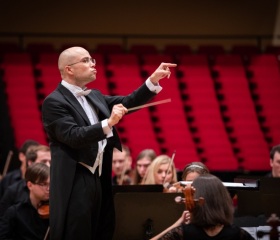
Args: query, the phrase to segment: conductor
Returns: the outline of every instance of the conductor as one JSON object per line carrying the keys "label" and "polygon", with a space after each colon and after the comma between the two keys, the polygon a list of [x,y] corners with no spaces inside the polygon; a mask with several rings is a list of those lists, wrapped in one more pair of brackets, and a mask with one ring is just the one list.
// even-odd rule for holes
{"label": "conductor", "polygon": [[127,109],[144,104],[162,90],[158,80],[171,76],[170,68],[176,67],[176,64],[168,63],[161,63],[143,85],[127,96],[110,96],[104,95],[98,90],[86,90],[86,84],[96,79],[97,72],[95,68],[97,63],[83,47],[73,47],[63,51],[59,56],[58,65],[62,80],[58,86],[44,101],[42,107],[42,115],[44,127],[48,135],[51,150],[52,162],[50,180],[50,240],[74,240],[78,239],[89,240],[98,239],[107,240],[112,239],[115,225],[114,208],[111,183],[112,157],[113,148],[121,149],[121,142],[114,127],[128,111]]}

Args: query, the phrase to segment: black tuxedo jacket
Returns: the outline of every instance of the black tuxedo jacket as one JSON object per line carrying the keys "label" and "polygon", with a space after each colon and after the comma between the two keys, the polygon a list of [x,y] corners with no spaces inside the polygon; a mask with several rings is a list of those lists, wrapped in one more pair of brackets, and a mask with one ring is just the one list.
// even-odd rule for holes
{"label": "black tuxedo jacket", "polygon": [[[75,174],[77,162],[86,162],[90,161],[94,162],[96,158],[98,150],[98,141],[105,139],[107,135],[104,135],[101,123],[91,125],[89,119],[75,96],[66,88],[60,84],[44,101],[42,107],[42,115],[44,127],[48,135],[50,144],[52,161],[51,166],[50,207],[50,227],[51,239],[62,239],[65,219],[70,195]],[[112,109],[115,104],[122,103],[125,107],[129,108],[144,104],[153,97],[156,93],[150,92],[145,83],[128,96],[110,96],[102,95],[100,91],[94,89],[87,97],[88,101],[97,109],[99,120],[101,121],[109,117]],[[121,142],[115,129],[113,127],[113,137],[107,139],[107,143],[103,157],[103,162],[101,179],[102,191],[102,199],[109,199],[108,201],[112,203],[111,179],[112,163],[112,149],[115,147],[121,150]]]}

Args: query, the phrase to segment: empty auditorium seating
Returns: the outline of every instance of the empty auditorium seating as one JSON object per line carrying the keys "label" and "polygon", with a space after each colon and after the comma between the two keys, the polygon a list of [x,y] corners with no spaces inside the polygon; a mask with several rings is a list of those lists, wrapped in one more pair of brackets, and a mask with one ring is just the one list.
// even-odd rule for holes
{"label": "empty auditorium seating", "polygon": [[241,158],[247,159],[241,164],[245,169],[252,170],[260,170],[269,169],[269,165],[267,158],[269,155],[268,146],[264,139],[264,135],[261,130],[258,121],[253,101],[250,92],[248,82],[245,75],[245,70],[242,64],[241,56],[237,55],[225,55],[221,56],[217,56],[215,69],[219,74],[218,80],[221,85],[221,91],[223,95],[223,104],[228,107],[226,113],[230,121],[228,124],[233,128],[232,134],[237,140],[235,144],[239,149]]}
{"label": "empty auditorium seating", "polygon": [[[278,110],[280,93],[279,46],[267,46],[264,55],[256,45],[234,45],[229,55],[220,45],[200,45],[195,54],[188,45],[166,45],[161,55],[153,45],[131,45],[129,53],[125,53],[122,44],[112,44],[99,44],[90,54],[96,59],[97,79],[86,86],[90,88],[95,88],[107,95],[126,95],[141,85],[162,62],[174,62],[178,64],[177,68],[171,69],[171,78],[159,81],[163,89],[151,102],[167,99],[172,99],[169,103],[141,109],[131,114],[127,114],[116,127],[124,144],[130,146],[134,159],[143,148],[152,148],[159,154],[167,154],[171,156],[175,150],[175,164],[178,169],[182,169],[188,163],[192,161],[203,161],[211,171],[218,171],[243,169],[251,171],[269,170],[269,149],[274,145],[279,144],[280,134],[279,122],[280,114]],[[43,98],[53,91],[62,80],[58,68],[58,54],[51,45],[27,44],[23,54],[17,43],[0,43],[0,68],[7,95],[9,112],[15,135],[16,146],[20,146],[26,138],[32,138],[46,144],[46,138],[41,121],[40,105]],[[34,63],[34,57],[34,53],[37,57]],[[244,59],[248,60],[245,65]]]}
{"label": "empty auditorium seating", "polygon": [[[108,64],[106,66],[106,70],[110,73],[108,73],[110,77],[110,82],[114,83],[114,86],[118,93],[116,94],[127,94],[139,87],[142,82],[142,79],[140,74],[139,61],[137,55],[133,54],[109,54],[107,57]],[[113,94],[114,92],[112,88]]]}
{"label": "empty auditorium seating", "polygon": [[[116,127],[120,129],[121,127],[124,131],[120,131],[120,136],[128,141],[126,143],[132,151],[132,156],[136,157],[139,152],[145,148],[152,148],[158,153],[160,152],[159,148],[159,144],[157,143],[156,138],[148,109],[144,108],[136,112],[128,115],[124,117],[121,121]],[[110,76],[109,81],[115,85],[110,90],[113,95],[126,95],[130,93],[139,87],[143,82],[143,81],[140,75],[140,70],[137,56],[133,54],[108,54],[108,60],[107,71],[110,71]]]}
{"label": "empty auditorium seating", "polygon": [[[170,79],[165,79],[159,82],[163,87],[163,89],[157,97],[158,100],[163,99],[171,99],[172,102],[161,105],[156,106],[155,109],[156,109],[153,115],[158,118],[157,126],[161,129],[159,134],[164,141],[164,145],[167,150],[166,154],[167,153],[170,157],[175,150],[176,152],[176,156],[174,160],[175,164],[177,168],[181,169],[188,163],[192,161],[199,161],[195,146],[191,135],[184,111],[184,107],[182,102],[177,80],[176,79],[175,69],[171,69],[172,73]],[[167,55],[144,55],[142,60],[143,60],[142,70],[148,73],[150,76],[160,64],[162,62],[172,62],[171,56]]]}
{"label": "empty auditorium seating", "polygon": [[274,145],[279,144],[280,134],[279,122],[280,116],[280,112],[276,109],[280,102],[279,95],[280,97],[280,81],[279,62],[276,56],[271,54],[261,54],[263,55],[253,56],[251,59],[250,64],[248,68],[252,73],[251,80],[254,85],[254,92],[257,96],[256,101],[261,108],[259,115],[265,119],[264,126],[269,128],[268,136],[272,138],[271,144]]}
{"label": "empty auditorium seating", "polygon": [[209,45],[203,44],[205,45],[201,44],[203,45],[199,45],[197,51],[198,54],[205,54],[209,56],[215,56],[221,54],[225,54],[225,50],[223,46],[221,45],[214,44],[210,45],[209,43]]}
{"label": "empty auditorium seating", "polygon": [[111,44],[107,43],[109,44],[98,44],[96,47],[94,52],[96,53],[103,54],[107,54],[120,53],[124,53],[124,49],[123,49],[122,45],[118,44]]}
{"label": "empty auditorium seating", "polygon": [[56,51],[54,45],[50,43],[46,43],[42,42],[43,43],[31,43],[27,44],[26,49],[25,49],[28,53],[32,54],[47,53],[51,53]]}
{"label": "empty auditorium seating", "polygon": [[185,103],[193,108],[188,114],[188,115],[193,118],[193,122],[197,128],[197,136],[200,140],[200,147],[204,150],[203,154],[207,160],[205,163],[210,170],[235,170],[239,167],[236,160],[223,123],[219,105],[214,88],[214,83],[211,77],[208,65],[208,60],[206,55],[187,55],[180,58],[180,65],[177,70],[182,73],[181,82],[186,86],[185,90],[181,89],[188,97]]}
{"label": "empty auditorium seating", "polygon": [[9,53],[17,53],[21,51],[19,44],[15,42],[0,42],[0,54]]}
{"label": "empty auditorium seating", "polygon": [[249,44],[236,44],[232,46],[231,53],[233,54],[237,54],[243,57],[243,60],[247,62],[250,58],[250,56],[258,54],[262,53],[261,52],[259,47],[255,45]]}
{"label": "empty auditorium seating", "polygon": [[157,54],[158,52],[157,48],[154,45],[150,44],[135,44],[130,47],[129,52],[133,54]]}
{"label": "empty auditorium seating", "polygon": [[41,53],[39,56],[38,60],[38,64],[35,66],[39,73],[38,79],[42,84],[41,92],[44,96],[45,97],[48,95],[57,87],[61,80],[61,77],[58,68],[58,60],[59,54],[57,53]]}
{"label": "empty auditorium seating", "polygon": [[77,46],[82,47],[85,49],[89,50],[89,48],[87,44],[83,43],[71,42],[66,42],[68,43],[63,43],[60,47],[58,51],[59,52],[61,52],[65,50],[66,49]]}
{"label": "empty auditorium seating", "polygon": [[280,46],[268,45],[265,49],[265,53],[269,54],[280,55]]}
{"label": "empty auditorium seating", "polygon": [[173,56],[178,55],[188,54],[192,54],[192,51],[189,45],[178,45],[168,44],[170,45],[166,45],[163,51],[164,54],[173,55]]}
{"label": "empty auditorium seating", "polygon": [[46,140],[45,135],[42,124],[40,111],[39,109],[35,84],[35,80],[33,74],[33,70],[30,57],[28,54],[24,53],[12,53],[4,55],[2,67],[4,72],[3,79],[5,83],[6,88],[5,89],[8,99],[8,103],[9,111],[11,119],[12,126],[14,130],[16,145],[18,147],[27,139],[33,139],[38,141],[43,144],[46,144]]}
{"label": "empty auditorium seating", "polygon": [[21,52],[21,50],[19,44],[15,42],[0,42],[0,64],[3,60],[3,58],[4,54],[9,53],[17,53]]}

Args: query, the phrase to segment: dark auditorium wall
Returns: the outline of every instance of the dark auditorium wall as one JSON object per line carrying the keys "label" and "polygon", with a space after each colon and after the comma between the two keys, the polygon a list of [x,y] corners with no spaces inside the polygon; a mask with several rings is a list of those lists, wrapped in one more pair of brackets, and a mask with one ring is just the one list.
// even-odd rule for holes
{"label": "dark auditorium wall", "polygon": [[[271,35],[274,31],[278,0],[237,0],[233,1],[217,0],[198,0],[194,1],[182,0],[167,1],[163,0],[144,0],[140,1],[124,0],[117,1],[109,0],[105,1],[83,0],[80,1],[1,1],[0,16],[1,22],[0,29],[0,33],[7,32],[19,33],[19,32],[42,33],[80,33],[103,34],[171,34],[226,35]],[[51,39],[56,43],[67,39]],[[156,39],[155,42],[161,43],[161,40]],[[98,41],[106,41],[103,39],[99,39]],[[94,40],[88,39],[89,43]]]}

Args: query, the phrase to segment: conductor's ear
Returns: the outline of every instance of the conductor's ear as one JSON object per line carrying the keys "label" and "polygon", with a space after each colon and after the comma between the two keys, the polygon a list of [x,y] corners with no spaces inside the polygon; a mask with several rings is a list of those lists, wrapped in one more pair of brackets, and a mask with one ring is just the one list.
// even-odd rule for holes
{"label": "conductor's ear", "polygon": [[73,75],[73,72],[71,66],[66,65],[64,68],[65,73],[69,75]]}

